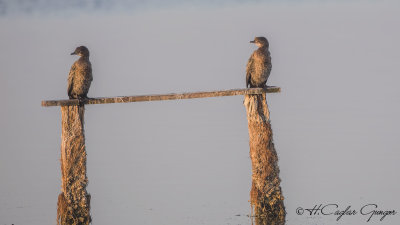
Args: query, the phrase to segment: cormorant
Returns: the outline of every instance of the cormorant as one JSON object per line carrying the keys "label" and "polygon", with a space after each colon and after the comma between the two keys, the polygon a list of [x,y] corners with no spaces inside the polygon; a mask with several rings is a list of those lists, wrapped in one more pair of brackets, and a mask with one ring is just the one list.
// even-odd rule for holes
{"label": "cormorant", "polygon": [[246,70],[246,87],[254,88],[257,87],[262,88],[266,87],[266,83],[270,74],[272,68],[270,52],[269,51],[269,44],[268,40],[264,37],[255,37],[254,41],[250,41],[250,43],[255,43],[259,48],[253,52],[250,58],[249,58]]}
{"label": "cormorant", "polygon": [[75,61],[71,67],[68,78],[68,95],[70,99],[77,99],[81,100],[87,98],[87,94],[89,90],[92,80],[93,80],[91,64],[89,60],[89,52],[88,48],[84,46],[81,46],[76,48],[74,52],[70,55],[77,55],[81,57],[76,61]]}

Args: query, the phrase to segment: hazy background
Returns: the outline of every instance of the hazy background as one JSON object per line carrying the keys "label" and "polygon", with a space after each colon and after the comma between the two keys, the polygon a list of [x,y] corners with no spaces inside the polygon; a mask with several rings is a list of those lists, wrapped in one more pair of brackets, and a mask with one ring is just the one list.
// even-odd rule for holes
{"label": "hazy background", "polygon": [[[77,58],[69,55],[78,45],[86,45],[90,50],[94,76],[89,96],[94,97],[228,89],[244,87],[245,68],[248,58],[255,47],[248,42],[256,36],[266,36],[270,41],[273,69],[268,84],[282,87],[282,93],[268,95],[275,144],[278,153],[288,224],[400,224],[400,214],[388,217],[382,221],[375,217],[367,223],[367,217],[359,215],[342,218],[338,223],[335,216],[311,217],[296,215],[296,207],[312,208],[316,204],[337,203],[343,211],[349,204],[355,210],[368,203],[378,204],[381,210],[400,210],[399,149],[400,104],[399,71],[400,49],[400,4],[396,1],[282,1],[141,1],[52,1],[46,0],[4,1],[0,5],[0,93],[2,100],[0,115],[0,225],[41,224],[55,224],[57,197],[60,191],[60,154],[61,118],[59,107],[44,108],[39,105],[42,99],[66,99],[67,76],[71,65]],[[86,106],[85,121],[89,183],[88,190],[91,194],[93,224],[172,224],[179,225],[216,224],[250,224],[249,192],[251,184],[251,163],[249,157],[247,121],[242,96],[172,101]]]}

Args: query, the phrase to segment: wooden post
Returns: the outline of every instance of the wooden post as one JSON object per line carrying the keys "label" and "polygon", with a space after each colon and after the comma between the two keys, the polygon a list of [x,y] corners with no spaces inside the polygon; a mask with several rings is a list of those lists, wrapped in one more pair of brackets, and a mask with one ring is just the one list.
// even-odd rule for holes
{"label": "wooden post", "polygon": [[57,225],[86,225],[91,222],[90,209],[90,194],[87,193],[86,188],[88,181],[86,174],[86,155],[84,129],[84,106],[61,106],[62,122],[61,160],[62,186],[62,192],[58,195],[57,214]]}
{"label": "wooden post", "polygon": [[250,195],[250,200],[256,220],[256,224],[284,224],[286,214],[283,200],[284,198],[281,191],[279,174],[278,159],[274,146],[271,126],[269,118],[269,112],[265,93],[261,94],[254,94],[246,95],[244,103],[247,113],[250,144],[250,156],[252,163],[252,185]]}
{"label": "wooden post", "polygon": [[62,225],[86,225],[91,222],[90,209],[90,194],[87,193],[86,188],[88,181],[86,174],[86,157],[84,127],[84,106],[80,104],[102,104],[170,100],[174,100],[225,96],[246,95],[245,102],[248,117],[250,141],[250,154],[252,161],[253,172],[252,179],[251,202],[256,209],[256,215],[262,216],[266,215],[272,218],[285,219],[285,211],[281,192],[279,174],[279,169],[277,165],[277,157],[272,140],[272,132],[269,120],[269,114],[265,98],[265,93],[272,93],[281,92],[279,87],[270,86],[265,88],[250,88],[200,92],[178,93],[150,95],[107,97],[85,99],[82,103],[75,99],[42,101],[42,106],[46,107],[55,106],[61,106],[62,118],[61,168],[62,176],[62,191],[58,196],[57,224]]}

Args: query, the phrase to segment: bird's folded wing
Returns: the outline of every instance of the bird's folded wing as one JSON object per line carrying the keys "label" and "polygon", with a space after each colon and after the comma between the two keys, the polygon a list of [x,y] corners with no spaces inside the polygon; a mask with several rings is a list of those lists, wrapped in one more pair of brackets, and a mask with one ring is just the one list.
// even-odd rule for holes
{"label": "bird's folded wing", "polygon": [[68,78],[68,86],[67,90],[68,96],[72,96],[71,95],[73,84],[73,79],[75,75],[76,69],[76,64],[74,63],[71,67]]}
{"label": "bird's folded wing", "polygon": [[249,59],[247,64],[246,71],[246,87],[248,87],[250,83],[253,66],[253,54]]}

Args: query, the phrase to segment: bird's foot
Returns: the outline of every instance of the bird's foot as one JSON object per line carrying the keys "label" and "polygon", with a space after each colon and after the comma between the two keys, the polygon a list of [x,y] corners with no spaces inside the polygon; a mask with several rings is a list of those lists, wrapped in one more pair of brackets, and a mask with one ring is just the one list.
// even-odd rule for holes
{"label": "bird's foot", "polygon": [[77,100],[78,98],[78,102],[79,106],[83,106],[85,102],[88,98],[87,97],[79,96],[78,96]]}

